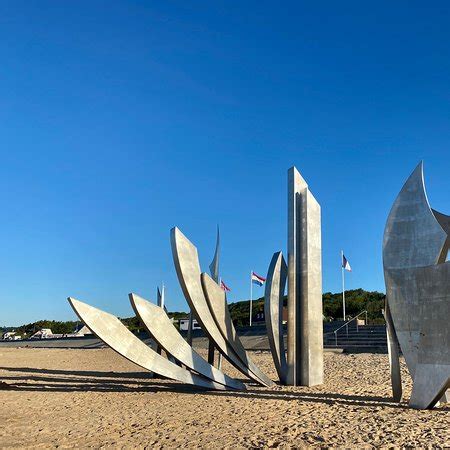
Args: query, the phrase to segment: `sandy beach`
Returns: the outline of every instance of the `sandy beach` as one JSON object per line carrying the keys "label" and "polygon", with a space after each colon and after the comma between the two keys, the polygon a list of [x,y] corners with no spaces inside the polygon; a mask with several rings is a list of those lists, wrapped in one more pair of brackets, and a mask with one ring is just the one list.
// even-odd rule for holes
{"label": "sandy beach", "polygon": [[[406,402],[399,405],[391,402],[388,363],[387,356],[382,354],[325,354],[325,384],[311,388],[274,387],[269,389],[248,384],[247,392],[206,392],[166,380],[149,378],[148,374],[109,349],[84,350],[8,348],[0,350],[0,422],[0,447],[140,447],[163,448],[186,447],[259,447],[340,446],[355,447],[427,446],[444,447],[450,445],[450,406],[445,405],[431,411],[419,411],[408,408]],[[251,355],[268,375],[275,379],[275,371],[268,353],[256,352]],[[410,398],[411,382],[403,363],[405,398]],[[225,362],[224,371],[239,378],[243,378]]]}

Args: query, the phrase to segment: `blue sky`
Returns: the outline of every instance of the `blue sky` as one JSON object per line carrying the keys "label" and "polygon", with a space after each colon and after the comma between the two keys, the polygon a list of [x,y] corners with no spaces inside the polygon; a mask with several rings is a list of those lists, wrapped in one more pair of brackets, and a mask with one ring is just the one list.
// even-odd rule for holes
{"label": "blue sky", "polygon": [[[63,320],[75,318],[65,298],[70,295],[123,317],[133,315],[126,296],[131,290],[153,300],[158,283],[166,282],[168,307],[172,310],[187,310],[172,264],[169,231],[175,224],[197,245],[205,272],[214,253],[216,223],[221,226],[222,246],[221,275],[231,288],[230,302],[249,297],[249,271],[265,275],[273,252],[286,249],[286,172],[296,164],[323,208],[323,291],[341,291],[339,251],[343,248],[354,270],[347,277],[347,287],[384,290],[381,255],[382,232],[391,204],[410,172],[422,158],[430,202],[436,209],[449,213],[450,121],[450,5],[446,2],[252,2],[0,1],[0,193],[2,209],[0,240],[0,325],[15,325],[43,318]],[[255,297],[263,294],[263,288],[254,288]]]}

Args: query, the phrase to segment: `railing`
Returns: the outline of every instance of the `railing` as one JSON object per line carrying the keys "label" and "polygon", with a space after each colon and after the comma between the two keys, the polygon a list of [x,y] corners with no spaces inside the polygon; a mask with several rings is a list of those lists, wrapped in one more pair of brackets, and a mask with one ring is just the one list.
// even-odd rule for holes
{"label": "railing", "polygon": [[[367,310],[364,310],[354,317],[335,330],[333,332],[335,336],[335,346],[337,346],[337,338],[338,340],[337,333],[338,331],[345,327],[346,329],[346,334],[348,338],[348,325],[353,321],[363,314],[365,314],[365,323],[367,326],[368,319]],[[356,331],[359,332],[359,328],[358,321],[356,321]]]}

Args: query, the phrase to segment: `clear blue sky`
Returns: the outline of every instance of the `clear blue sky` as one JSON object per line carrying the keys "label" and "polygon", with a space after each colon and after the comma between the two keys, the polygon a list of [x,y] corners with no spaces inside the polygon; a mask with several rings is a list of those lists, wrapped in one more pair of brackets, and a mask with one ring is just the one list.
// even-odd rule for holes
{"label": "clear blue sky", "polygon": [[[0,325],[15,325],[43,318],[62,320],[75,318],[65,298],[70,295],[123,317],[133,315],[126,295],[131,291],[154,300],[157,283],[166,282],[168,309],[187,310],[173,267],[168,230],[176,224],[198,247],[204,271],[213,257],[216,224],[220,224],[222,236],[221,276],[232,289],[229,301],[249,298],[249,270],[265,275],[273,252],[286,249],[286,171],[296,164],[323,208],[323,291],[341,291],[339,251],[343,248],[354,270],[347,277],[347,287],[384,290],[381,255],[382,232],[390,206],[408,175],[423,158],[429,198],[434,208],[450,213],[450,4],[446,2],[266,2],[8,1],[0,2],[0,189],[2,218],[0,233]],[[255,296],[263,295],[263,289],[255,287]]]}

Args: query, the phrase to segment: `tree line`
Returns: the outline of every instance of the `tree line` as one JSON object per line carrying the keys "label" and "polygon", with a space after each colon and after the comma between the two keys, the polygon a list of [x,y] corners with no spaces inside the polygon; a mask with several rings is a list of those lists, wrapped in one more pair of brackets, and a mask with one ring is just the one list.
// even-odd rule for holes
{"label": "tree line", "polygon": [[[362,289],[346,290],[346,315],[353,317],[364,310],[368,310],[368,318],[371,323],[384,323],[382,312],[384,305],[385,294],[375,291],[366,291]],[[42,320],[17,327],[3,327],[4,331],[13,329],[20,335],[29,337],[42,328],[50,328],[54,334],[68,334],[73,332],[79,322],[75,321],[67,321]],[[324,320],[342,320],[343,309],[342,306],[342,293],[334,293],[328,292],[323,294],[323,312]],[[249,323],[249,300],[245,300],[229,304],[230,314],[235,325],[238,326],[247,326]],[[144,328],[137,317],[122,318],[121,320],[131,331],[135,332],[144,331]],[[256,322],[257,316],[264,312],[264,298],[253,300],[252,315],[252,319]],[[180,318],[186,317],[187,313],[183,312],[168,312],[169,317],[173,318],[176,327]],[[285,307],[288,304],[286,295],[283,301]]]}
{"label": "tree line", "polygon": [[[362,289],[351,290],[345,291],[346,301],[346,313],[347,319],[349,316],[353,317],[366,309],[368,312],[368,320],[372,323],[384,323],[382,312],[384,305],[385,294],[375,291],[366,291]],[[322,295],[323,303],[323,312],[324,320],[328,321],[335,320],[342,320],[343,316],[342,293],[335,293],[327,292]],[[249,300],[229,304],[230,313],[234,323],[237,326],[245,326],[249,324]],[[253,301],[252,310],[252,320],[255,322],[264,310],[264,297]],[[285,308],[287,305],[287,296],[285,296],[283,302]]]}

